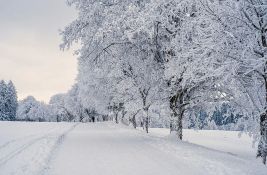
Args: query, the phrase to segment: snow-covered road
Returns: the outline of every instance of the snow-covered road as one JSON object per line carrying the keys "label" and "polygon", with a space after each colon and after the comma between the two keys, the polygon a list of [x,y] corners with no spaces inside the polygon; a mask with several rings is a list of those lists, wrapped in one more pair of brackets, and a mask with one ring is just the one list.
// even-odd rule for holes
{"label": "snow-covered road", "polygon": [[[185,142],[178,142],[171,137],[164,137],[158,131],[148,135],[142,131],[134,130],[124,126],[111,123],[87,123],[83,124],[65,123],[18,123],[0,122],[0,175],[267,175],[267,168],[260,163],[260,160],[256,160],[248,154],[244,156],[234,153],[235,149],[231,152],[230,146],[226,151],[217,146],[213,148],[211,144],[205,147],[205,138],[202,136],[202,146]],[[186,138],[190,139],[193,134],[188,132]],[[216,142],[220,141],[218,133],[216,136]],[[213,139],[210,133],[215,131],[209,131],[210,136],[206,139]],[[227,145],[226,141],[222,139],[221,143]],[[198,140],[202,135],[198,135]],[[240,145],[241,148],[246,145]],[[223,138],[228,137],[224,135]]]}
{"label": "snow-covered road", "polygon": [[81,124],[74,129],[68,136],[51,165],[49,174],[54,175],[192,175],[246,175],[267,175],[267,169],[257,161],[250,161],[225,152],[209,149],[204,147],[186,143],[178,143],[174,140],[147,135],[145,133],[121,126],[117,126],[111,123],[98,123],[94,124]]}

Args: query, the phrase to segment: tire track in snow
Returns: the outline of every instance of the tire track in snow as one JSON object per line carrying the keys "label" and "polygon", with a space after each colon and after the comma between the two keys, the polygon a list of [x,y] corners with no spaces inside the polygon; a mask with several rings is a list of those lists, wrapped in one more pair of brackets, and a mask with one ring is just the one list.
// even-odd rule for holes
{"label": "tire track in snow", "polygon": [[47,134],[47,135],[40,137],[37,138],[30,141],[25,144],[24,144],[16,149],[12,151],[7,155],[1,158],[0,161],[0,167],[4,165],[17,156],[22,153],[31,146],[35,144],[36,142],[37,144],[40,140],[47,139],[45,138],[49,137],[50,134]]}
{"label": "tire track in snow", "polygon": [[75,129],[75,127],[79,125],[79,123],[78,123],[74,125],[58,137],[56,141],[47,158],[45,161],[45,166],[41,169],[39,173],[36,174],[39,175],[45,175],[49,174],[50,170],[52,169],[51,164],[51,163],[53,160],[57,151],[58,151],[60,147],[63,143],[66,137],[71,131]]}
{"label": "tire track in snow", "polygon": [[17,142],[21,140],[23,140],[34,136],[36,135],[29,135],[27,136],[26,136],[19,138],[11,140],[1,145],[0,146],[0,151],[5,148],[12,144],[13,143]]}
{"label": "tire track in snow", "polygon": [[[13,145],[11,144],[13,144],[20,141],[31,138],[32,137],[38,136],[41,134],[29,134],[31,135],[24,136],[19,138],[13,139],[9,141],[8,141],[5,143],[1,145],[0,146],[0,151],[4,151],[2,150],[8,147]],[[51,133],[56,130],[55,128],[53,129],[48,130],[49,133]],[[42,135],[44,136],[43,133]],[[1,161],[1,156],[0,159]]]}
{"label": "tire track in snow", "polygon": [[[16,149],[11,151],[6,155],[5,156],[0,158],[0,167],[4,166],[7,163],[14,158],[22,153],[33,145],[43,140],[48,138],[53,135],[56,130],[57,132],[57,127],[56,129],[52,129],[47,132],[50,132],[39,137],[32,139],[29,141],[16,148]],[[5,148],[9,146],[11,144],[24,139],[30,138],[34,136],[38,136],[38,134],[36,135],[32,134],[34,135],[31,135],[16,139],[10,141],[2,145],[1,144],[0,151],[1,151]]]}

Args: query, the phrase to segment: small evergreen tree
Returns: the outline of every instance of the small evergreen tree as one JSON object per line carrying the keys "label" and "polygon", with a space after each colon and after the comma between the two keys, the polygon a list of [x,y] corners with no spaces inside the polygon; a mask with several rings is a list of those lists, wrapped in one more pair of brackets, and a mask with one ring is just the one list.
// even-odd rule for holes
{"label": "small evergreen tree", "polygon": [[12,81],[9,81],[9,82],[7,85],[4,80],[1,80],[0,83],[0,120],[4,120],[11,121],[15,120],[16,116],[16,113],[18,104],[17,99],[17,95],[15,87]]}
{"label": "small evergreen tree", "polygon": [[0,83],[0,120],[6,120],[8,119],[7,108],[7,86],[5,82],[6,81],[1,80]]}
{"label": "small evergreen tree", "polygon": [[6,99],[7,106],[6,111],[8,116],[8,120],[13,121],[16,119],[16,113],[18,105],[17,97],[17,93],[14,85],[12,81],[9,81],[8,85],[7,83],[7,93],[6,97],[7,101]]}

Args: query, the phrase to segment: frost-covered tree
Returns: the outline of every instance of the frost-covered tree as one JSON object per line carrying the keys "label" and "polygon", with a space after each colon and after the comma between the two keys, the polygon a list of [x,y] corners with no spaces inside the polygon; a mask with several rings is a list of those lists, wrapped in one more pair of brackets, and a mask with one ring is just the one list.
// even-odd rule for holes
{"label": "frost-covered tree", "polygon": [[47,121],[54,121],[53,118],[51,111],[51,110],[50,106],[49,106],[42,102],[38,102],[35,106],[33,106],[28,114],[30,120],[42,122]]}
{"label": "frost-covered tree", "polygon": [[19,102],[17,113],[16,119],[17,118],[18,120],[29,121],[45,121],[46,115],[45,108],[45,104],[39,102],[32,96],[28,96],[28,97]]}
{"label": "frost-covered tree", "polygon": [[158,6],[161,10],[156,19],[158,26],[159,35],[158,39],[161,46],[162,53],[165,69],[165,77],[168,83],[169,99],[169,105],[172,113],[171,120],[171,131],[176,132],[179,139],[182,139],[183,121],[187,118],[183,117],[188,113],[192,112],[196,106],[206,105],[213,100],[218,100],[212,93],[217,94],[220,92],[213,87],[220,82],[215,82],[223,76],[226,70],[223,64],[221,64],[218,60],[223,58],[219,51],[223,48],[220,39],[223,28],[217,21],[213,21],[209,13],[206,12],[206,8],[198,1],[190,0],[186,0],[181,2],[171,1],[162,3]]}
{"label": "frost-covered tree", "polygon": [[16,116],[17,107],[18,107],[17,93],[14,85],[12,81],[8,81],[10,82],[7,85],[7,90],[8,88],[7,95],[7,111],[9,119],[10,120],[15,120]]}
{"label": "frost-covered tree", "polygon": [[[242,41],[242,45],[243,50],[242,55],[238,61],[238,73],[237,77],[240,84],[244,93],[249,99],[250,103],[246,103],[248,104],[243,108],[254,109],[248,113],[244,113],[247,115],[252,115],[259,125],[255,125],[260,127],[260,139],[258,149],[257,157],[262,157],[264,163],[266,164],[267,150],[267,114],[266,116],[267,104],[266,96],[267,88],[267,74],[266,70],[267,48],[267,1],[263,0],[255,1],[257,0],[245,0],[244,2],[240,2],[237,4],[240,10],[239,18],[240,22],[238,23],[244,23],[244,27],[243,29],[242,36],[235,34],[236,37]],[[255,127],[248,126],[249,131],[251,128],[255,130]]]}
{"label": "frost-covered tree", "polygon": [[5,82],[6,81],[1,80],[0,83],[0,120],[8,120],[7,107],[7,93],[8,91],[7,86]]}
{"label": "frost-covered tree", "polygon": [[260,139],[258,148],[258,152],[257,156],[263,158],[263,162],[266,163],[267,150],[266,127],[266,60],[267,46],[266,42],[267,24],[266,12],[267,6],[267,1],[263,0],[252,0],[234,1],[230,0],[218,1],[213,1],[203,0],[200,1],[210,15],[213,16],[213,21],[217,21],[224,29],[220,36],[224,36],[221,41],[222,41],[221,54],[225,57],[224,62],[229,65],[229,70],[224,82],[220,86],[227,88],[231,94],[231,98],[228,100],[235,109],[237,113],[242,113],[241,122],[245,130],[253,133],[256,138],[258,134]]}
{"label": "frost-covered tree", "polygon": [[56,116],[56,120],[57,122],[66,121],[71,121],[75,120],[75,115],[71,112],[73,112],[66,108],[66,100],[67,94],[56,94],[50,98],[49,105],[51,105],[51,107],[53,111],[53,115]]}
{"label": "frost-covered tree", "polygon": [[[256,93],[252,91],[248,92],[253,94],[253,98],[257,100],[258,93],[261,93],[259,100],[261,102],[252,102],[258,108],[259,112],[258,120],[260,124],[260,141],[259,143],[257,157],[262,157],[264,165],[266,164],[267,150],[267,0],[246,0],[238,4],[240,8],[242,15],[240,18],[244,20],[247,24],[247,31],[244,33],[248,35],[245,41],[248,42],[245,47],[247,52],[245,57],[240,60],[242,65],[246,67],[246,72],[242,76],[244,81],[248,80],[253,83],[258,85],[259,91]],[[249,85],[246,89],[250,90]],[[256,75],[252,74],[256,73]]]}
{"label": "frost-covered tree", "polygon": [[76,84],[70,89],[72,90],[69,90],[67,94],[66,94],[64,107],[69,111],[75,116],[75,121],[77,121],[81,122],[86,118],[86,114],[85,111],[86,111],[83,107],[81,103],[81,101],[79,97],[79,88],[77,84]]}
{"label": "frost-covered tree", "polygon": [[[76,1],[74,0],[69,3],[75,5],[79,12],[79,17],[68,26],[65,29],[62,33],[63,37],[63,42],[62,47],[67,48],[74,42],[79,40],[82,44],[82,48],[79,52],[79,73],[78,77],[79,95],[83,106],[88,109],[96,110],[101,113],[107,113],[110,102],[115,100],[114,96],[121,72],[119,68],[118,56],[119,54],[115,51],[114,47],[118,46],[122,46],[127,43],[123,30],[118,30],[123,24],[121,20],[129,14],[125,12],[130,10],[132,1]],[[117,103],[121,103],[122,101],[116,102]]]}
{"label": "frost-covered tree", "polygon": [[163,76],[163,66],[161,62],[156,58],[159,58],[155,56],[155,52],[153,41],[153,34],[151,38],[147,33],[140,32],[135,34],[131,39],[131,43],[128,49],[128,52],[125,52],[125,56],[121,62],[122,64],[121,69],[123,74],[122,78],[125,79],[126,83],[132,85],[128,91],[132,98],[139,106],[138,108],[143,110],[142,122],[147,133],[148,131],[150,121],[149,110],[152,105],[157,102],[163,97],[162,95],[164,83]]}
{"label": "frost-covered tree", "polygon": [[56,110],[55,106],[47,104],[46,104],[43,102],[37,101],[33,96],[29,96],[24,99],[20,101],[19,100],[16,116],[16,120],[24,121],[28,121],[45,122],[43,121],[51,122],[55,122],[61,119],[62,118],[57,118],[58,110]]}
{"label": "frost-covered tree", "polygon": [[14,121],[16,116],[17,105],[17,95],[16,90],[14,85],[11,80],[7,85],[3,80],[0,83],[0,120],[5,120]]}

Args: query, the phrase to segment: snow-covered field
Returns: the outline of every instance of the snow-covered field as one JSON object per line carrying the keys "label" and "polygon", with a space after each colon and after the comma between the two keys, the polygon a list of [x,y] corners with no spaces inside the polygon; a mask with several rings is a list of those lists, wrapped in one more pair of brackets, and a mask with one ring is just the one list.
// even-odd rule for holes
{"label": "snow-covered field", "polygon": [[33,123],[11,122],[0,122],[0,175],[139,175],[248,175],[267,175],[267,167],[261,164],[260,160],[255,160],[255,148],[252,148],[252,141],[246,134],[239,139],[238,132],[212,131],[201,131],[185,130],[184,135],[185,142],[177,142],[173,136],[169,136],[169,131],[166,129],[150,129],[151,133],[147,135],[143,131],[131,129],[121,125],[116,125],[110,122],[104,123]]}

